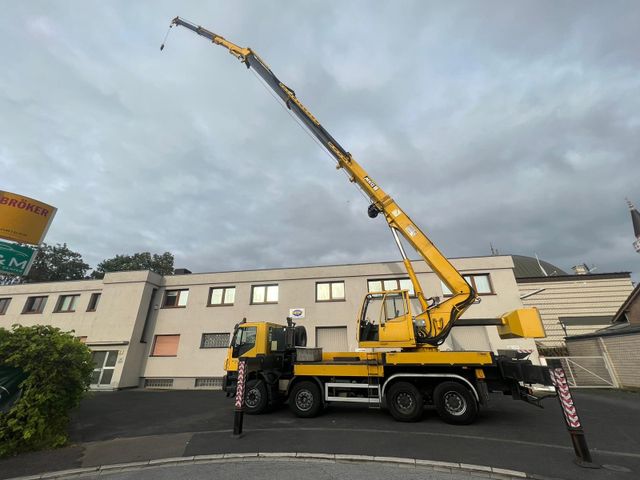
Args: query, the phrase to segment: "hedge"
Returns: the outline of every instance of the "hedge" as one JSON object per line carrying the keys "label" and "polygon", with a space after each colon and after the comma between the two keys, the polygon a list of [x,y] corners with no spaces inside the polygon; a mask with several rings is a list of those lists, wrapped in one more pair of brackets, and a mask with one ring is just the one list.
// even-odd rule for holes
{"label": "hedge", "polygon": [[21,385],[21,395],[8,411],[0,414],[0,458],[27,451],[54,448],[65,445],[68,441],[67,430],[71,410],[79,405],[80,401],[88,390],[93,364],[90,350],[69,332],[64,332],[55,327],[38,325],[27,327],[15,325],[9,330],[0,328],[0,365],[17,368],[25,372],[27,376]]}

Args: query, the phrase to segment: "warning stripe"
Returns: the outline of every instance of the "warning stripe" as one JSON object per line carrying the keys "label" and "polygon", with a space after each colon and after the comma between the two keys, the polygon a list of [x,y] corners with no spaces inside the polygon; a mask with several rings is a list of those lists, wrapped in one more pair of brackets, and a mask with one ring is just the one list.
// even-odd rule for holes
{"label": "warning stripe", "polygon": [[246,363],[243,361],[239,363],[238,370],[238,376],[236,390],[235,409],[241,409],[243,405],[244,398],[245,376]]}
{"label": "warning stripe", "polygon": [[581,426],[579,419],[566,378],[563,368],[555,368],[551,370],[551,375],[554,385],[557,389],[560,402],[567,424],[572,428],[580,428]]}

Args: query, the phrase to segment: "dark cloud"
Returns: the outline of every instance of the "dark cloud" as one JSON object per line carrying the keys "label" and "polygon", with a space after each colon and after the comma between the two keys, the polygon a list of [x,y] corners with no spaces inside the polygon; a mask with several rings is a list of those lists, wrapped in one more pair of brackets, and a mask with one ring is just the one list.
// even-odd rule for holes
{"label": "dark cloud", "polygon": [[598,265],[599,271],[637,270],[639,258],[631,246],[633,234],[624,196],[639,203],[640,153],[639,6],[634,2],[381,2],[125,2],[40,2],[7,5],[0,23],[4,36],[0,50],[5,66],[0,74],[0,188],[39,198],[60,208],[46,241],[68,243],[94,265],[107,256],[143,250],[175,252],[177,264],[196,271],[390,260],[398,255],[382,219],[368,220],[365,200],[242,65],[224,51],[183,29],[173,29],[162,55],[158,48],[171,18],[179,14],[256,51],[299,96],[334,135],[449,256],[488,255],[490,242],[503,253],[535,254],[565,269],[582,262]]}

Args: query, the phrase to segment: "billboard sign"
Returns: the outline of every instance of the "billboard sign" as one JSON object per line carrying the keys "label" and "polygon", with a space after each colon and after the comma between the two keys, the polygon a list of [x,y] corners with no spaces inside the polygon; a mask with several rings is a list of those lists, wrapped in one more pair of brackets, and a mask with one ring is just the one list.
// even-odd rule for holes
{"label": "billboard sign", "polygon": [[29,247],[6,242],[0,240],[0,273],[16,275],[26,275],[36,254],[36,249]]}
{"label": "billboard sign", "polygon": [[6,239],[22,243],[37,245],[41,243],[47,231],[56,212],[56,208],[28,197],[4,191],[0,191],[0,238]]}

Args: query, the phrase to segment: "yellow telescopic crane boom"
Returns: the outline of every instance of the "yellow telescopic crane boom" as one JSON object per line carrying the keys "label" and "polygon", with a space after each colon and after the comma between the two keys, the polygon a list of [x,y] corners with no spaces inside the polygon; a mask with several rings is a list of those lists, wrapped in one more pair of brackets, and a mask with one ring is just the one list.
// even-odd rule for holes
{"label": "yellow telescopic crane boom", "polygon": [[[355,183],[364,191],[371,201],[368,211],[370,217],[375,218],[380,212],[384,215],[399,249],[406,269],[422,308],[422,312],[416,316],[416,320],[423,320],[426,326],[423,337],[418,342],[434,345],[442,343],[458,318],[477,299],[477,294],[456,269],[421,230],[398,205],[367,173],[364,169],[331,135],[298,99],[294,91],[278,79],[262,59],[252,49],[241,47],[202,27],[176,17],[170,25],[183,26],[225,48],[248,67],[253,69],[278,96],[311,133],[337,161],[337,168],[342,168],[347,172],[351,181]],[[440,303],[426,298],[410,260],[406,254],[400,239],[400,235],[413,247],[450,290],[453,295]]]}

